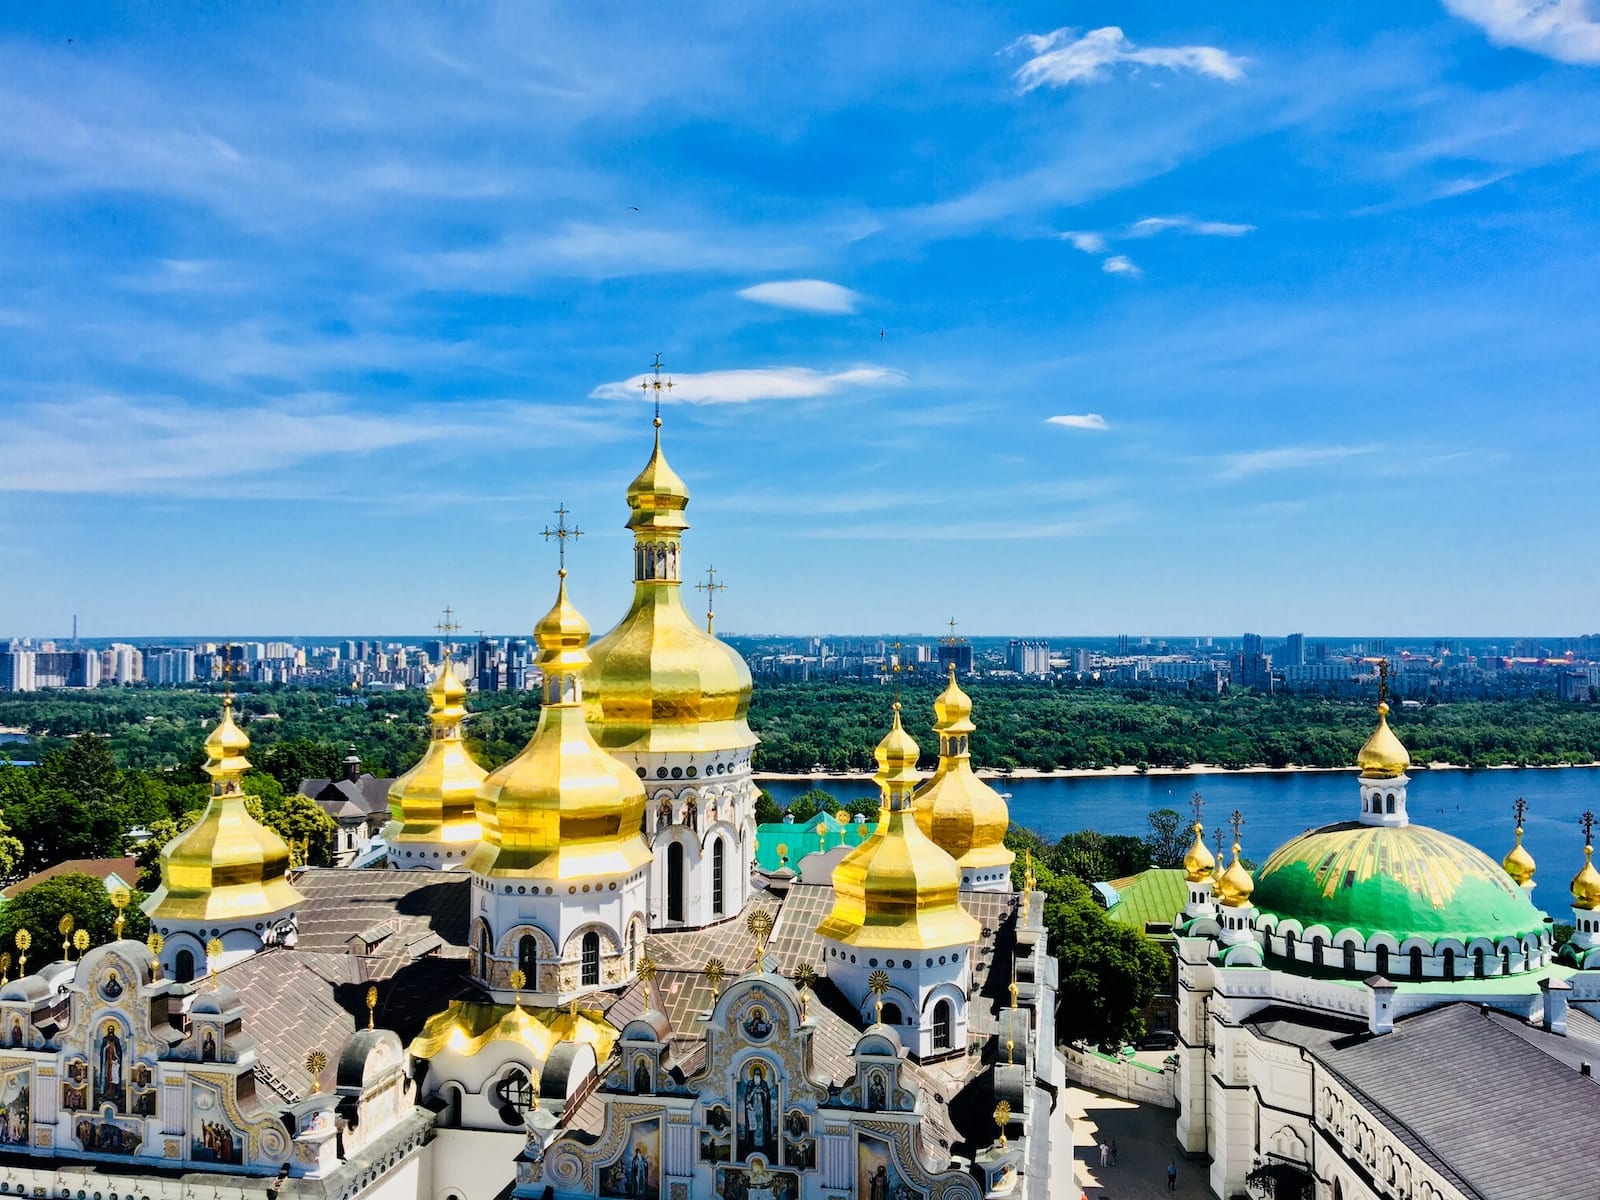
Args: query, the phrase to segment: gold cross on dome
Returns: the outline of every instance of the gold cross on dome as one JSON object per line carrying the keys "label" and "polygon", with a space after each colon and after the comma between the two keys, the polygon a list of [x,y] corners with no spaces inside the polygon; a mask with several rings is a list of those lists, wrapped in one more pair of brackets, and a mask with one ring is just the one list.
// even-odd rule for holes
{"label": "gold cross on dome", "polygon": [[548,526],[543,530],[543,537],[548,540],[553,538],[558,541],[560,570],[563,576],[565,575],[565,562],[566,544],[569,539],[576,539],[582,536],[582,532],[577,526],[568,527],[565,522],[565,517],[571,513],[566,509],[563,502],[554,510],[559,519],[554,529]]}
{"label": "gold cross on dome", "polygon": [[1245,824],[1245,820],[1244,816],[1240,810],[1235,809],[1230,817],[1230,822],[1233,834],[1233,841],[1237,844],[1240,839],[1240,833]]}
{"label": "gold cross on dome", "polygon": [[1203,825],[1202,815],[1204,802],[1202,793],[1197,790],[1192,794],[1190,802],[1194,817],[1196,827]]}
{"label": "gold cross on dome", "polygon": [[1388,678],[1390,670],[1389,662],[1386,657],[1378,659],[1377,666],[1379,681],[1379,703],[1386,703],[1388,692]]}
{"label": "gold cross on dome", "polygon": [[653,364],[653,375],[645,378],[639,384],[640,389],[647,395],[654,393],[655,408],[654,422],[657,427],[661,425],[660,415],[661,393],[663,389],[670,392],[674,385],[670,378],[665,380],[661,379],[662,367],[661,356],[658,351]]}
{"label": "gold cross on dome", "polygon": [[1584,831],[1586,845],[1592,844],[1593,840],[1592,834],[1596,818],[1594,812],[1585,810],[1580,819],[1580,823]]}
{"label": "gold cross on dome", "polygon": [[444,609],[441,621],[437,622],[434,627],[439,634],[444,644],[443,657],[448,659],[453,651],[453,644],[450,636],[461,628],[460,623],[453,620],[454,612],[453,608],[447,605]]}
{"label": "gold cross on dome", "polygon": [[1525,814],[1528,806],[1526,800],[1522,797],[1518,797],[1514,804],[1514,808],[1516,820],[1516,826],[1520,829],[1523,827]]}
{"label": "gold cross on dome", "polygon": [[949,645],[957,645],[959,640],[955,633],[958,624],[953,615],[946,624],[950,632],[944,640]]}
{"label": "gold cross on dome", "polygon": [[226,704],[231,704],[233,694],[231,680],[232,676],[238,673],[241,664],[235,664],[234,657],[235,643],[228,642],[221,647],[222,653],[222,663],[220,669],[224,684],[224,699]]}
{"label": "gold cross on dome", "polygon": [[696,589],[706,592],[708,606],[707,615],[707,634],[713,633],[715,594],[719,591],[727,589],[728,584],[716,582],[716,571],[714,565],[709,565],[706,571],[706,581],[695,585]]}

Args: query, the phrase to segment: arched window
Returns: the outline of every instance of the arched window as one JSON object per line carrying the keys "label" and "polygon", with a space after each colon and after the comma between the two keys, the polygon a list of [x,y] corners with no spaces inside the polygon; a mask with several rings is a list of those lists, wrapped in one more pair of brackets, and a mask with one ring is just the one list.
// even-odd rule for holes
{"label": "arched window", "polygon": [[533,1107],[534,1095],[530,1076],[522,1068],[514,1067],[507,1074],[502,1085],[502,1091],[506,1104],[520,1114],[525,1114]]}
{"label": "arched window", "polygon": [[1480,947],[1475,949],[1473,954],[1474,962],[1474,977],[1480,979],[1485,978],[1485,955],[1483,949]]}
{"label": "arched window", "polygon": [[1391,793],[1386,797],[1386,813],[1391,814],[1395,813],[1395,807],[1396,799],[1395,795]]}
{"label": "arched window", "polygon": [[1455,979],[1455,951],[1451,948],[1445,948],[1442,953],[1444,978],[1449,979]]}
{"label": "arched window", "polygon": [[1502,963],[1502,975],[1508,975],[1511,973],[1511,952],[1509,947],[1502,947],[1501,953]]}
{"label": "arched window", "polygon": [[583,986],[597,986],[600,981],[600,943],[598,933],[591,931],[584,934],[581,943],[581,981]]}
{"label": "arched window", "polygon": [[1410,965],[1410,972],[1413,979],[1420,981],[1423,977],[1423,957],[1422,950],[1418,947],[1414,947],[1409,951]]}
{"label": "arched window", "polygon": [[714,915],[722,916],[725,910],[724,887],[724,840],[718,837],[713,840],[712,851],[712,911]]}
{"label": "arched window", "polygon": [[1285,933],[1285,953],[1288,958],[1293,959],[1297,957],[1296,937],[1293,930],[1290,930]]}
{"label": "arched window", "polygon": [[1356,969],[1356,948],[1353,942],[1346,941],[1343,946],[1343,967],[1346,972],[1354,973]]}
{"label": "arched window", "polygon": [[675,842],[668,847],[667,858],[667,920],[672,921],[682,921],[684,917],[684,851],[681,843]]}
{"label": "arched window", "polygon": [[538,989],[538,954],[537,941],[533,935],[525,934],[518,940],[517,955],[518,968],[524,973],[526,980],[525,986],[533,990]]}
{"label": "arched window", "polygon": [[884,1002],[881,1020],[884,1025],[900,1025],[904,1023],[904,1018],[899,1005],[893,1002]]}
{"label": "arched window", "polygon": [[933,1047],[935,1051],[950,1050],[952,1042],[952,1007],[949,1000],[941,999],[935,1005],[933,1015]]}
{"label": "arched window", "polygon": [[489,979],[491,956],[491,943],[490,934],[487,927],[483,925],[480,929],[478,944],[478,964],[477,973],[480,978],[485,980]]}
{"label": "arched window", "polygon": [[1375,972],[1381,976],[1387,976],[1390,970],[1390,953],[1388,947],[1380,945],[1375,949]]}
{"label": "arched window", "polygon": [[194,979],[195,961],[193,953],[188,949],[179,950],[175,958],[175,982],[184,983],[190,982]]}
{"label": "arched window", "polygon": [[1313,965],[1320,967],[1324,965],[1324,943],[1322,937],[1319,935],[1313,938],[1312,947],[1312,961]]}

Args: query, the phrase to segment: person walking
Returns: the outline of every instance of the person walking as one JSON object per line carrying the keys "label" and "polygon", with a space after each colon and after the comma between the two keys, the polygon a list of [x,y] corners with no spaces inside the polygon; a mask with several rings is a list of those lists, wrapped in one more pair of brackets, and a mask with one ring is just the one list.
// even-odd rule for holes
{"label": "person walking", "polygon": [[1103,1139],[1098,1142],[1099,1160],[1099,1165],[1103,1168],[1107,1167],[1109,1163],[1109,1144]]}
{"label": "person walking", "polygon": [[1118,1164],[1118,1147],[1116,1139],[1112,1138],[1110,1142],[1110,1166],[1115,1168]]}
{"label": "person walking", "polygon": [[1174,1161],[1169,1161],[1169,1165],[1167,1169],[1167,1183],[1169,1192],[1176,1192],[1177,1169]]}

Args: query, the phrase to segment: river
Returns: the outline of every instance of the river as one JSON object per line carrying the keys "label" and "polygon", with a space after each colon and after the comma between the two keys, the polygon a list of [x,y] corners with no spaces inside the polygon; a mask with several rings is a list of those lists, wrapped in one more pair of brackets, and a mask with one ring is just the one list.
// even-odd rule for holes
{"label": "river", "polygon": [[[1242,839],[1245,856],[1260,864],[1275,847],[1305,830],[1358,816],[1358,791],[1354,772],[1290,771],[1180,775],[1022,778],[990,781],[1000,791],[1010,793],[1011,820],[1050,838],[1086,828],[1109,834],[1145,834],[1147,813],[1168,806],[1187,816],[1189,796],[1198,789],[1206,799],[1205,820],[1208,831],[1222,825],[1236,807],[1245,817]],[[1566,884],[1582,864],[1582,837],[1577,820],[1586,809],[1600,810],[1600,768],[1521,768],[1496,770],[1415,771],[1407,792],[1410,819],[1460,837],[1499,861],[1513,844],[1513,803],[1519,795],[1528,801],[1525,844],[1539,865],[1537,902],[1563,920],[1568,906]],[[818,780],[815,784],[844,801],[874,793],[870,780]],[[780,805],[814,785],[801,779],[760,782]]]}

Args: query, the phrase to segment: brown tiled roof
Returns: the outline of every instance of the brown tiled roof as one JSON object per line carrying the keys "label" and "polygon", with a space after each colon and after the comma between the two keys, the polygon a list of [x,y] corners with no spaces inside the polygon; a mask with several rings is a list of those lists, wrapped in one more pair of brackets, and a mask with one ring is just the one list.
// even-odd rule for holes
{"label": "brown tiled roof", "polygon": [[137,858],[131,855],[120,858],[69,859],[50,866],[10,885],[0,892],[6,898],[13,898],[44,880],[66,873],[80,873],[104,880],[114,874],[131,887],[135,886],[138,876]]}
{"label": "brown tiled roof", "polygon": [[463,872],[357,870],[312,867],[295,876],[294,885],[307,899],[297,915],[300,950],[350,953],[352,940],[363,939],[369,954],[414,957],[403,948],[416,945],[431,932],[442,939],[441,955],[459,957],[467,954],[470,878]]}

